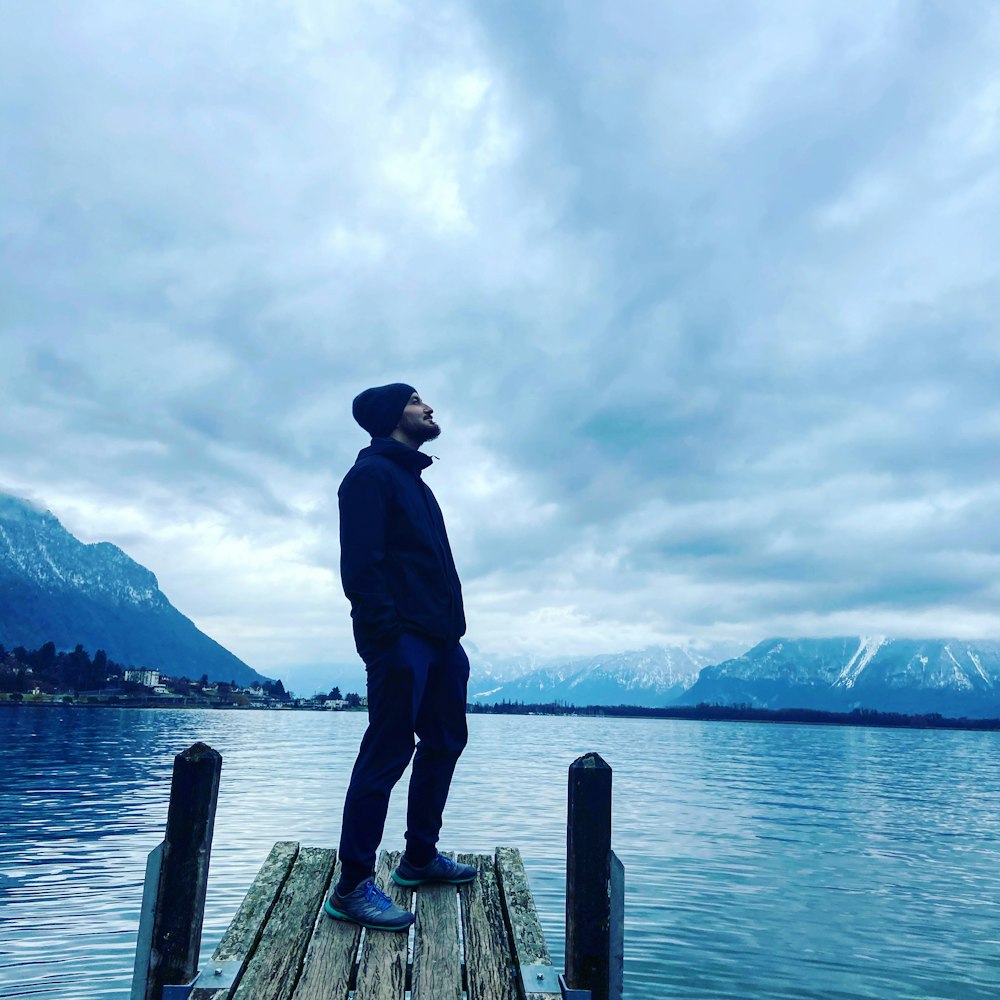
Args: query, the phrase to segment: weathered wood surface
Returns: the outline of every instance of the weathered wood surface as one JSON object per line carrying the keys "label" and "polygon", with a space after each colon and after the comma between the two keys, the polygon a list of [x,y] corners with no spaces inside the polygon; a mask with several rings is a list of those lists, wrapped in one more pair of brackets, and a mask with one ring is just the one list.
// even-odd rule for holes
{"label": "weathered wood surface", "polygon": [[[398,852],[382,852],[376,879],[399,906],[416,908],[416,922],[411,932],[365,932],[351,923],[329,919],[322,907],[340,873],[334,851],[276,843],[212,958],[217,962],[242,962],[244,967],[233,990],[204,988],[191,993],[194,1000],[347,1000],[354,979],[354,1000],[403,1000],[408,989],[413,1000],[460,1000],[465,989],[468,1000],[559,1000],[559,992],[520,990],[520,966],[552,966],[518,849],[498,847],[495,855],[463,854],[459,859],[477,868],[477,880],[465,886],[421,886],[414,891],[394,884],[389,876],[401,857]],[[412,939],[412,974],[408,976],[408,952]]]}
{"label": "weathered wood surface", "polygon": [[289,1000],[298,979],[304,954],[316,921],[317,913],[325,898],[334,868],[335,852],[327,849],[302,848],[276,901],[257,948],[236,988],[233,1000]]}
{"label": "weathered wood surface", "polygon": [[624,908],[625,882],[624,865],[613,851],[609,851],[610,873],[609,877],[610,905],[609,968],[609,1000],[623,1000],[624,992]]}
{"label": "weathered wood surface", "polygon": [[458,894],[455,885],[424,885],[416,889],[416,919],[414,935],[411,1000],[462,1000],[461,947],[458,930]]}
{"label": "weathered wood surface", "polygon": [[211,848],[222,762],[221,754],[199,741],[175,756],[156,907],[154,913],[145,1000],[159,1000],[164,985],[189,983],[197,973]]}
{"label": "weathered wood surface", "polygon": [[[362,944],[355,991],[355,1000],[403,1000],[406,983],[409,935],[404,932],[381,932],[365,932]],[[396,904],[404,908],[411,908],[411,889],[398,886],[388,876],[399,862],[401,852],[383,852],[380,857],[375,879]]]}
{"label": "weathered wood surface", "polygon": [[[236,915],[231,922],[213,955],[212,962],[229,962],[239,960],[246,962],[259,941],[264,926],[299,852],[299,845],[295,842],[276,842],[247,893]],[[191,992],[190,1000],[227,1000],[229,989],[199,988]]]}
{"label": "weathered wood surface", "polygon": [[338,861],[326,894],[319,907],[313,932],[304,960],[302,973],[293,995],[293,1000],[347,1000],[355,960],[361,935],[361,928],[355,924],[330,918],[323,909],[323,903],[339,880],[341,867]]}
{"label": "weathered wood surface", "polygon": [[610,873],[612,805],[612,770],[599,754],[591,752],[580,757],[570,765],[568,775],[566,922],[566,983],[573,988],[592,991],[593,1000],[610,1000],[611,914]]}
{"label": "weathered wood surface", "polygon": [[[518,969],[525,966],[551,966],[552,963],[529,888],[520,853],[516,847],[498,847],[496,851],[496,866],[509,931],[515,952],[514,957]],[[561,1000],[561,992],[527,992],[528,1000]]]}
{"label": "weathered wood surface", "polygon": [[518,994],[515,987],[494,859],[487,855],[459,854],[458,861],[476,866],[478,874],[476,880],[459,888],[461,907],[468,999],[473,1000],[517,1000]]}

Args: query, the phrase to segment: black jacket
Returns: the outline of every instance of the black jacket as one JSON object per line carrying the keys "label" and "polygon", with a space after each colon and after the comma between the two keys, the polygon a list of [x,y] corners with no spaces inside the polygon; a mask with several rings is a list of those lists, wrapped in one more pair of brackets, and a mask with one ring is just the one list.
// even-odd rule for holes
{"label": "black jacket", "polygon": [[421,478],[421,471],[432,463],[430,457],[391,438],[374,438],[370,446],[362,450],[339,488],[341,557],[341,572],[344,591],[350,601],[357,649],[366,662],[392,643],[403,629],[439,642],[454,643],[466,632],[461,587],[451,552],[441,511],[432,493]]}

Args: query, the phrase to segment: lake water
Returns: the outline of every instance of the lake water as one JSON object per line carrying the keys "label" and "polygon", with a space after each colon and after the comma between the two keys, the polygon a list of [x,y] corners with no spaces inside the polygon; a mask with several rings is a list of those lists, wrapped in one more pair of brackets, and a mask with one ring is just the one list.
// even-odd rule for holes
{"label": "lake water", "polygon": [[[567,767],[579,754],[597,750],[614,769],[614,846],[626,869],[626,996],[630,998],[995,998],[1000,967],[1000,733],[906,731],[651,720],[491,716],[470,716],[471,744],[460,762],[445,820],[441,848],[488,852],[501,843],[520,847],[553,958],[562,968]],[[336,846],[343,795],[366,717],[358,713],[82,710],[21,707],[0,710],[0,997],[69,998],[127,997],[146,855],[162,839],[173,755],[201,738],[224,757],[203,944],[208,957],[275,839],[294,839],[308,845]],[[387,826],[388,847],[400,847],[406,796],[402,784],[394,797]]]}

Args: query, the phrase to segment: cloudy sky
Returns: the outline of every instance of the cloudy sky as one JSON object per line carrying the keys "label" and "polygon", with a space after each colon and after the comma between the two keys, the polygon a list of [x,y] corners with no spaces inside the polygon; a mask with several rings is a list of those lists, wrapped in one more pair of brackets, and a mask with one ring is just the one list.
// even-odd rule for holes
{"label": "cloudy sky", "polygon": [[999,635],[1000,376],[1000,7],[976,0],[509,3],[174,0],[170,4],[36,0],[7,22],[0,47],[0,489],[41,503],[84,541],[111,540],[153,571],[173,604],[256,669],[295,682],[309,664],[356,662],[338,568],[336,487],[366,438],[350,417],[350,399],[365,386],[399,380],[417,385],[444,427],[427,478],[443,506],[466,593],[471,641],[491,654],[586,654],[688,640],[753,642],[775,634]]}

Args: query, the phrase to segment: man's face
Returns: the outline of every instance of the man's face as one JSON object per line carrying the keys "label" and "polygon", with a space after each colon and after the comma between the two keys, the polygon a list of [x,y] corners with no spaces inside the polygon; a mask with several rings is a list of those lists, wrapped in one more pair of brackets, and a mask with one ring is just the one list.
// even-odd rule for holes
{"label": "man's face", "polygon": [[405,407],[397,428],[417,444],[434,439],[440,434],[440,427],[432,418],[433,411],[431,407],[422,401],[418,394],[414,393]]}

